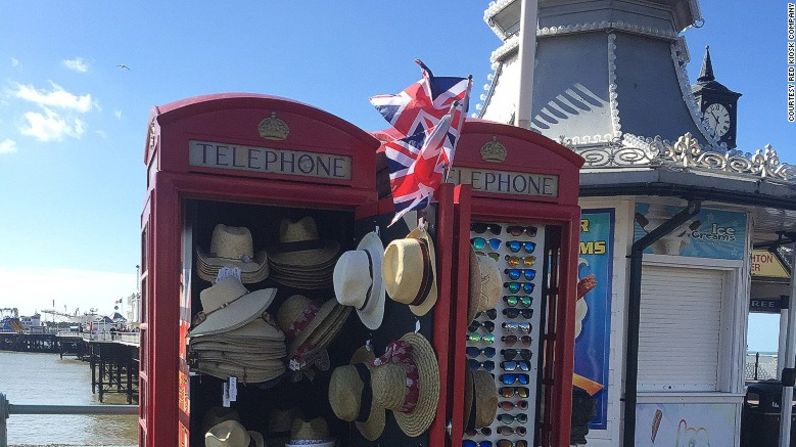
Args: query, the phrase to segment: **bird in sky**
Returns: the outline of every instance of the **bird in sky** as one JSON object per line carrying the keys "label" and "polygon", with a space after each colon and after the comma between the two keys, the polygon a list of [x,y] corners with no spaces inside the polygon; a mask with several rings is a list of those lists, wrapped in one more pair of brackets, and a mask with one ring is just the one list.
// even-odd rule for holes
{"label": "bird in sky", "polygon": [[117,67],[124,70],[130,71],[130,67],[125,64],[117,64]]}

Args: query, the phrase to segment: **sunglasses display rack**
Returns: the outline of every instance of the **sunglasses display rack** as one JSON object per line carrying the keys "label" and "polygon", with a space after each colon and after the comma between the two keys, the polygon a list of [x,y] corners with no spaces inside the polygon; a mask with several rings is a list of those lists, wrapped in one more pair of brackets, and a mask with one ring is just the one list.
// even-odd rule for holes
{"label": "sunglasses display rack", "polygon": [[498,408],[496,418],[489,427],[481,427],[464,435],[462,447],[531,447],[533,443],[536,416],[537,386],[539,371],[539,330],[543,278],[545,227],[538,225],[523,225],[500,223],[473,223],[470,228],[471,244],[475,251],[496,260],[503,280],[502,295],[495,309],[480,313],[468,328],[466,366],[472,370],[483,367],[493,375],[498,391]]}

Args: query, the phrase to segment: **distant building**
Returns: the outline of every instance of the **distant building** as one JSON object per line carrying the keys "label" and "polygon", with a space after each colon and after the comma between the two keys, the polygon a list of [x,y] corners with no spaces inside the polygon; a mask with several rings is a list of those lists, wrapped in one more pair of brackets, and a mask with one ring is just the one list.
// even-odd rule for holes
{"label": "distant building", "polygon": [[140,316],[141,302],[141,297],[140,293],[134,293],[127,297],[127,302],[126,319],[128,324],[137,326],[137,325],[141,320]]}

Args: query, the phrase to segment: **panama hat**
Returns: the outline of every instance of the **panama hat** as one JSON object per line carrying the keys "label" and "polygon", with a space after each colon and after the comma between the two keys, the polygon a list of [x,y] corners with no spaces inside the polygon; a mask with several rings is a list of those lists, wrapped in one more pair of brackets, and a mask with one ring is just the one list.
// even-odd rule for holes
{"label": "panama hat", "polygon": [[265,443],[261,434],[253,431],[247,431],[237,420],[226,420],[215,425],[208,430],[205,434],[205,447],[249,447],[253,441],[255,447],[265,447]]}
{"label": "panama hat", "polygon": [[204,413],[202,420],[202,428],[204,432],[208,432],[212,427],[224,421],[231,420],[239,421],[239,415],[236,409],[221,407],[212,407]]}
{"label": "panama hat", "polygon": [[215,280],[220,268],[225,267],[232,267],[240,269],[242,282],[247,283],[260,282],[268,277],[269,272],[266,251],[260,251],[255,255],[253,247],[253,240],[250,230],[245,227],[235,227],[222,224],[217,224],[214,228],[211,238],[209,253],[204,252],[201,247],[197,247],[197,254],[198,274],[201,278],[211,282]]}
{"label": "panama hat", "polygon": [[439,367],[433,348],[428,341],[418,333],[407,333],[398,340],[389,344],[384,355],[376,359],[371,364],[376,367],[371,371],[371,376],[374,399],[378,405],[393,411],[394,418],[403,432],[410,437],[417,437],[428,429],[436,416],[440,389]]}
{"label": "panama hat", "polygon": [[409,305],[410,310],[417,316],[423,316],[433,307],[437,300],[438,295],[437,288],[436,260],[433,240],[424,228],[416,228],[409,233],[406,238],[392,241],[385,250],[382,273],[387,293],[393,301],[403,304]]}
{"label": "panama hat", "polygon": [[308,421],[300,418],[294,420],[291,429],[291,434],[290,439],[285,445],[285,447],[314,446],[317,447],[335,447],[335,440],[330,437],[327,423],[324,418],[319,417]]}
{"label": "panama hat", "polygon": [[382,277],[383,245],[378,235],[374,232],[370,232],[363,237],[355,250],[344,252],[337,261],[333,275],[333,282],[336,299],[342,305],[354,308],[365,326],[372,330],[378,329],[383,321],[385,301],[385,289]]}
{"label": "panama hat", "polygon": [[474,428],[478,428],[490,426],[494,421],[497,414],[498,404],[498,391],[494,379],[491,374],[484,370],[478,370],[472,373],[472,394],[473,392],[472,404],[474,408]]}
{"label": "panama hat", "polygon": [[294,222],[289,219],[283,219],[280,224],[279,237],[279,244],[269,249],[269,261],[276,265],[287,266],[313,266],[325,264],[333,260],[340,250],[340,244],[333,240],[321,240],[319,234],[316,223],[312,217],[307,216]]}
{"label": "panama hat", "polygon": [[191,330],[190,336],[202,336],[216,334],[237,329],[260,317],[271,304],[276,294],[276,289],[262,289],[250,293],[237,278],[227,277],[201,292],[200,299],[203,309],[199,318],[201,322]]}
{"label": "panama hat", "polygon": [[471,247],[469,257],[469,292],[468,315],[468,324],[475,318],[478,313],[495,308],[502,293],[502,287],[501,274],[497,262],[487,256],[477,254]]}
{"label": "panama hat", "polygon": [[364,347],[360,347],[353,355],[349,365],[338,367],[333,371],[330,379],[328,395],[330,404],[336,416],[343,421],[354,422],[360,433],[369,441],[374,441],[380,437],[385,427],[385,410],[375,403],[371,386],[371,367],[367,362],[372,362],[375,358],[374,354]]}

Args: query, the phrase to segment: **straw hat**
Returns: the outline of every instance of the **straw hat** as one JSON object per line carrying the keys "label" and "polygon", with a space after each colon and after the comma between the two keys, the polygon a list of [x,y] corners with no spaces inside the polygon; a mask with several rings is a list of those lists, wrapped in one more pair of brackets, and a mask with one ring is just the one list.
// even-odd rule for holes
{"label": "straw hat", "polygon": [[271,304],[276,294],[276,289],[265,289],[249,292],[235,277],[227,277],[201,292],[199,297],[203,307],[201,322],[191,330],[191,336],[200,336],[216,334],[237,329],[256,319],[262,315]]}
{"label": "straw hat", "polygon": [[307,216],[295,222],[288,219],[283,219],[280,224],[279,239],[279,245],[268,249],[270,256],[269,260],[274,264],[279,264],[285,266],[313,266],[326,263],[332,260],[340,252],[340,244],[333,240],[321,240],[318,231],[316,223],[312,217]]}
{"label": "straw hat", "polygon": [[392,241],[385,250],[382,273],[387,293],[393,301],[403,304],[409,305],[410,310],[417,316],[423,316],[435,305],[438,296],[435,253],[433,240],[424,228],[416,228],[409,233],[406,238]]}
{"label": "straw hat", "polygon": [[330,437],[328,427],[326,421],[321,417],[307,421],[300,418],[294,420],[291,429],[291,434],[290,439],[285,445],[285,447],[311,446],[322,447],[334,447],[335,441]]}
{"label": "straw hat", "polygon": [[261,434],[253,431],[247,431],[238,421],[232,420],[228,420],[211,427],[205,434],[205,447],[249,447],[251,442],[254,441],[254,445],[258,447],[265,447],[265,443]]}
{"label": "straw hat", "polygon": [[338,260],[334,269],[333,280],[336,299],[341,305],[355,308],[360,319],[366,327],[372,330],[378,329],[381,325],[384,316],[385,298],[385,288],[382,280],[383,246],[379,237],[374,231],[364,236],[355,250],[344,252]]}
{"label": "straw hat", "polygon": [[198,246],[197,251],[198,274],[201,278],[211,282],[215,280],[219,269],[226,266],[241,269],[241,278],[244,283],[250,283],[259,282],[267,278],[269,273],[266,251],[259,251],[255,256],[253,248],[253,241],[250,229],[243,227],[236,227],[219,224],[214,227],[211,238],[210,253],[206,253]]}
{"label": "straw hat", "polygon": [[478,370],[472,373],[474,398],[472,403],[475,408],[474,428],[478,428],[490,426],[494,421],[497,414],[498,404],[498,393],[494,378],[486,370]]}
{"label": "straw hat", "polygon": [[385,355],[374,360],[371,376],[374,399],[379,406],[392,410],[396,421],[403,432],[410,437],[417,437],[428,429],[436,416],[440,390],[439,367],[433,348],[423,336],[417,333],[407,333],[397,342],[393,342],[388,345]]}
{"label": "straw hat", "polygon": [[336,416],[343,421],[354,422],[358,430],[367,440],[374,441],[380,437],[385,427],[385,410],[375,403],[371,386],[371,366],[366,363],[375,360],[374,354],[364,347],[360,347],[353,355],[350,364],[336,368],[331,375],[329,386],[329,401]]}
{"label": "straw hat", "polygon": [[502,293],[502,287],[501,274],[497,262],[485,255],[478,255],[471,247],[469,257],[469,293],[468,316],[468,324],[475,318],[478,313],[495,308]]}
{"label": "straw hat", "polygon": [[295,407],[284,410],[280,409],[275,409],[270,412],[268,419],[268,438],[267,442],[270,447],[284,447],[285,443],[290,439],[290,433],[293,421],[298,418],[302,418],[301,410]]}
{"label": "straw hat", "polygon": [[335,300],[328,300],[323,302],[317,301],[313,301],[302,295],[293,295],[286,299],[277,311],[277,324],[287,337],[289,354],[294,354],[303,343],[316,331],[332,312],[338,304]]}
{"label": "straw hat", "polygon": [[202,428],[204,432],[208,432],[211,428],[220,423],[229,420],[239,421],[239,415],[236,409],[221,407],[212,407],[204,413],[202,420]]}

